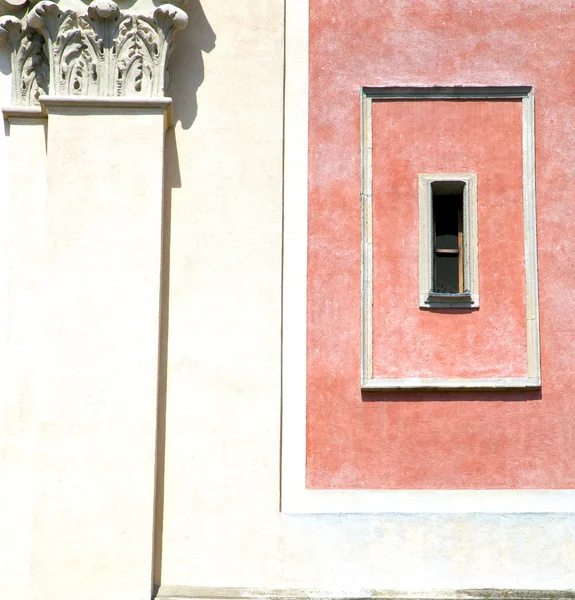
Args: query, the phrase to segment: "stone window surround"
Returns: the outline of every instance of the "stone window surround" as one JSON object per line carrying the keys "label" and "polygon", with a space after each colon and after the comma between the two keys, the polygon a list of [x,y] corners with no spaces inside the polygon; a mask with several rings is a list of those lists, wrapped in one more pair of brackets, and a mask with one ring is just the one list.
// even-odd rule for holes
{"label": "stone window surround", "polygon": [[[537,272],[535,173],[534,108],[534,94],[532,86],[476,87],[459,87],[363,87],[360,94],[361,114],[361,160],[362,166],[361,183],[362,235],[362,295],[361,386],[362,391],[433,390],[522,390],[537,389],[541,388],[538,287]],[[522,100],[524,254],[525,260],[526,318],[527,352],[526,377],[468,378],[379,378],[373,376],[373,300],[372,161],[372,104],[374,100],[428,100],[439,99],[494,100],[503,98]]]}
{"label": "stone window surround", "polygon": [[[446,173],[444,174],[419,174],[418,181],[419,216],[419,308],[479,308],[479,295],[477,213],[477,175],[473,173]],[[431,186],[434,182],[460,182],[464,184],[463,193],[463,280],[465,287],[465,298],[458,294],[456,300],[450,300],[449,296],[455,296],[450,294],[433,295],[433,254],[434,250],[433,231],[433,202]]]}

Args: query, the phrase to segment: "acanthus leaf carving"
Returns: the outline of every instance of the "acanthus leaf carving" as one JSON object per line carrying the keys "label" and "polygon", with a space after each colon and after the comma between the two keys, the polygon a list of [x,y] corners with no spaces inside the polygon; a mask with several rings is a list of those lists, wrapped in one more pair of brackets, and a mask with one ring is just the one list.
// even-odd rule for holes
{"label": "acanthus leaf carving", "polygon": [[41,35],[33,30],[23,27],[21,20],[13,16],[8,15],[0,18],[0,40],[10,48],[12,73],[12,101],[15,106],[33,106],[39,103],[39,96],[47,92],[48,75],[48,66],[43,50],[44,41]]}
{"label": "acanthus leaf carving", "polygon": [[158,27],[158,31],[161,37],[159,45],[160,52],[159,61],[163,72],[163,76],[161,80],[163,84],[163,89],[157,91],[157,95],[163,95],[169,86],[170,80],[170,74],[168,70],[168,62],[174,48],[174,36],[177,30],[184,29],[188,23],[188,16],[184,11],[176,6],[169,4],[158,7],[154,12],[154,20]]}
{"label": "acanthus leaf carving", "polygon": [[114,79],[116,83],[116,95],[123,96],[138,94],[153,96],[164,95],[157,92],[156,79],[163,76],[158,67],[158,35],[149,18],[129,16],[120,24],[120,33],[117,40],[116,49],[116,63],[114,69]]}
{"label": "acanthus leaf carving", "polygon": [[50,0],[40,0],[30,11],[26,19],[21,21],[13,17],[3,17],[0,21],[0,39],[7,39],[11,49],[14,79],[13,102],[19,106],[37,104],[40,94],[61,96],[138,97],[156,97],[165,95],[168,80],[167,65],[173,46],[173,38],[176,31],[186,26],[188,18],[184,11],[173,5],[164,5],[156,9],[152,17],[122,12],[113,0],[93,0],[83,16],[72,10],[61,10],[58,5]]}

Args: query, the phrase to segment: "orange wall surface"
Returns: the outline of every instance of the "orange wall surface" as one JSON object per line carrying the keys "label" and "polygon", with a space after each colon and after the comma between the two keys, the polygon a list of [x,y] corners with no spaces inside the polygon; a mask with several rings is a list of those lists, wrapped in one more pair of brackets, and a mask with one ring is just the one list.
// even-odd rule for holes
{"label": "orange wall surface", "polygon": [[[522,161],[522,101],[376,101],[373,106],[373,282],[373,331],[374,377],[527,377]],[[476,172],[478,179],[478,238],[481,305],[479,309],[445,309],[423,310],[419,308],[418,257],[418,173],[465,173]]]}
{"label": "orange wall surface", "polygon": [[[408,0],[310,0],[310,69],[307,413],[307,484],[309,488],[404,489],[558,489],[575,487],[575,258],[575,11],[567,0],[518,2],[451,0],[415,2]],[[537,204],[542,390],[529,392],[415,392],[361,393],[360,386],[360,144],[359,91],[361,86],[415,86],[532,85],[535,91]],[[385,377],[448,376],[521,376],[525,374],[525,315],[521,193],[521,108],[519,102],[386,102],[374,102],[374,375]],[[476,172],[478,176],[479,270],[481,305],[478,311],[443,312],[419,310],[417,295],[417,176],[418,172]]]}

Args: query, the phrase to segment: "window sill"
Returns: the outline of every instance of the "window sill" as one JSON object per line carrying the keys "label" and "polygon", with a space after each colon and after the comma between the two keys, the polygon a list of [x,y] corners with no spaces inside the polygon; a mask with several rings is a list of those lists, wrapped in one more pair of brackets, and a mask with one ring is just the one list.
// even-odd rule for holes
{"label": "window sill", "polygon": [[473,297],[472,292],[456,293],[445,293],[429,292],[426,299],[420,305],[421,308],[478,308],[479,306],[478,299]]}

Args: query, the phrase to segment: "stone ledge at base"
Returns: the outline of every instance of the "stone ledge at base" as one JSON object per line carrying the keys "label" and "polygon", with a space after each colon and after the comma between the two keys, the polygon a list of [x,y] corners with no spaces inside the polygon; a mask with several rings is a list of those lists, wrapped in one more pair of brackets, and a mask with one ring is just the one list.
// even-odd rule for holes
{"label": "stone ledge at base", "polygon": [[571,600],[575,599],[575,590],[495,589],[491,588],[479,589],[445,590],[404,592],[398,591],[365,589],[354,592],[345,591],[339,592],[329,592],[320,590],[303,588],[293,589],[226,588],[222,587],[196,587],[161,585],[153,597],[158,600]]}

